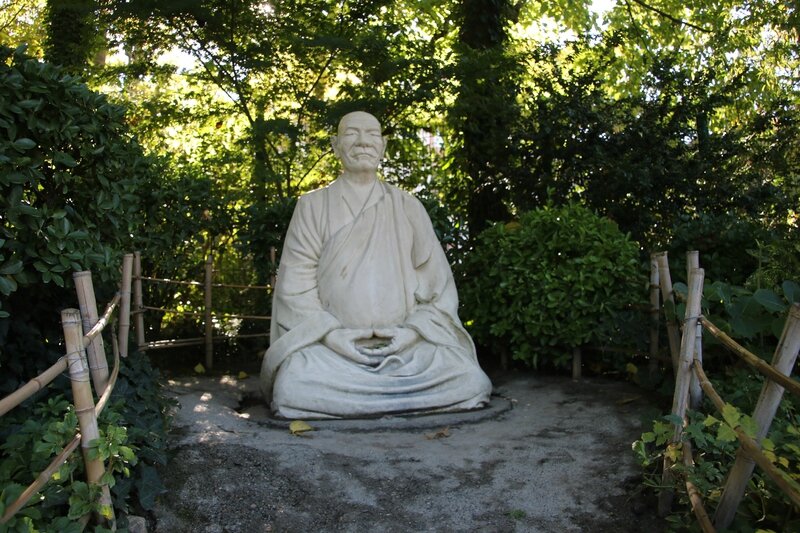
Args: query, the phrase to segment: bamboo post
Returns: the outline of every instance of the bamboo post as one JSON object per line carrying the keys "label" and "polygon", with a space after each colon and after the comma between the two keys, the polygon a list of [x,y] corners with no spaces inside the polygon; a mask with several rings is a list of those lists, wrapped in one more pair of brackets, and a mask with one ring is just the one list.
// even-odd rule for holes
{"label": "bamboo post", "polygon": [[[691,379],[691,368],[695,346],[696,330],[700,313],[700,308],[704,276],[704,269],[694,269],[691,274],[689,281],[689,288],[683,332],[681,339],[679,364],[676,375],[676,382],[671,413],[683,421],[688,404],[688,396]],[[672,504],[673,490],[672,462],[665,456],[662,477],[662,491],[659,496],[658,511],[661,516],[668,514]],[[680,442],[683,427],[682,423],[675,423],[674,433],[669,446],[674,447]]]}
{"label": "bamboo post", "polygon": [[[703,396],[703,391],[698,378],[694,373],[691,373],[690,387],[689,396],[689,407],[693,410],[698,410],[702,404]],[[701,321],[698,320],[695,330],[694,360],[702,365],[703,357],[702,341],[703,331],[703,327]]]}
{"label": "bamboo post", "polygon": [[582,355],[580,347],[576,347],[573,349],[572,370],[572,379],[577,380],[581,379],[582,373],[581,367],[582,365]]}
{"label": "bamboo post", "polygon": [[[78,299],[84,334],[88,333],[98,320],[98,314],[95,294],[92,281],[91,271],[82,271],[73,273],[73,278]],[[95,391],[99,396],[104,392],[107,385],[109,372],[103,342],[102,335],[95,335],[86,347],[88,363]]]}
{"label": "bamboo post", "polygon": [[[703,392],[696,375],[691,372],[690,393],[690,401],[689,405],[691,409],[698,409],[702,401]],[[686,252],[687,281],[690,279],[692,270],[700,268],[699,259],[699,252],[695,250]],[[699,360],[702,365],[702,325],[698,323],[695,340],[695,349],[694,358]]]}
{"label": "bamboo post", "polygon": [[659,281],[659,269],[656,254],[650,254],[650,261],[650,338],[649,355],[650,353],[649,370],[650,378],[655,377],[658,367],[659,331],[659,309],[660,301],[659,290],[660,286]]}
{"label": "bamboo post", "polygon": [[206,259],[205,268],[204,300],[205,310],[205,363],[208,370],[213,369],[213,334],[212,311],[213,258],[212,254],[210,251]]}
{"label": "bamboo post", "polygon": [[[715,526],[719,529],[725,529],[730,526],[741,501],[754,468],[754,462],[740,446],[734,465],[727,478],[721,499],[715,514]],[[791,373],[800,351],[800,304],[794,304],[791,308],[779,343],[773,358],[772,367],[788,377]],[[772,380],[766,379],[752,417],[756,424],[756,442],[760,442],[766,437],[784,392],[784,388]]]}
{"label": "bamboo post", "polygon": [[120,302],[118,340],[120,348],[120,354],[123,358],[127,357],[128,353],[130,322],[131,286],[133,259],[133,254],[126,254],[123,256],[122,273],[122,277],[120,289],[120,293],[121,297]]}
{"label": "bamboo post", "polygon": [[133,277],[133,291],[135,319],[135,330],[137,346],[141,347],[146,344],[144,327],[143,304],[142,279],[141,253],[137,251],[134,254]]}
{"label": "bamboo post", "polygon": [[274,294],[276,282],[276,273],[275,275],[276,270],[275,265],[276,267],[276,248],[271,245],[269,254],[272,267],[271,270],[272,273],[270,277],[270,285]]}
{"label": "bamboo post", "polygon": [[[656,258],[659,271],[659,279],[662,295],[662,300],[665,305],[669,302],[674,307],[675,301],[668,260],[667,252],[661,252],[656,254]],[[677,374],[679,358],[680,342],[680,333],[678,325],[672,317],[666,317],[667,332],[674,373]]]}
{"label": "bamboo post", "polygon": [[[81,448],[86,468],[88,484],[99,484],[105,470],[102,460],[90,457],[90,443],[94,440],[100,438],[91,387],[89,383],[89,373],[84,356],[83,336],[81,332],[81,319],[79,309],[65,309],[61,313],[68,364],[68,370],[72,388],[73,397],[81,435]],[[103,484],[99,498],[99,502],[104,509],[104,513],[110,522],[114,523],[114,514],[108,486]]]}

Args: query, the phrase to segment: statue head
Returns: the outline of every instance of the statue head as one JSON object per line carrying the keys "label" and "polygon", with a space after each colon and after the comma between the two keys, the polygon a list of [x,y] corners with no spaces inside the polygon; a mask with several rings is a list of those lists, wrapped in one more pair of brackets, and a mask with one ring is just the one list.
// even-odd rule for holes
{"label": "statue head", "polygon": [[333,151],[342,163],[345,173],[375,173],[378,168],[383,157],[386,145],[386,140],[382,135],[380,122],[371,114],[360,111],[356,111],[347,114],[340,120],[337,133],[332,139]]}

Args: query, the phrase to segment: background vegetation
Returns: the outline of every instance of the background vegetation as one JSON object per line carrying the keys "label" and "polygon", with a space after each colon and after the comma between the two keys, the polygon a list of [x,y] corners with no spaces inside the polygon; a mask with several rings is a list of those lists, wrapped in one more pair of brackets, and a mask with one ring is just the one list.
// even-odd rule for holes
{"label": "background vegetation", "polygon": [[[7,392],[62,354],[54,309],[72,305],[70,271],[90,268],[101,281],[115,278],[121,252],[141,249],[147,275],[197,280],[210,252],[221,280],[265,284],[276,267],[269,262],[269,246],[279,246],[297,195],[333,180],[336,171],[328,139],[342,113],[361,108],[377,114],[391,138],[383,177],[419,195],[427,206],[464,291],[461,315],[482,344],[481,359],[488,362],[506,347],[525,365],[558,347],[601,341],[639,355],[644,335],[632,310],[645,295],[644,284],[610,294],[604,282],[582,285],[588,302],[599,299],[618,311],[612,327],[595,332],[591,313],[582,314],[575,331],[557,328],[521,343],[511,325],[522,318],[487,312],[478,280],[495,279],[572,286],[576,266],[518,254],[512,246],[487,250],[494,238],[545,243],[549,225],[532,222],[560,212],[577,228],[566,241],[579,256],[604,258],[628,280],[635,248],[643,269],[650,251],[669,250],[674,261],[688,249],[699,249],[709,279],[726,283],[736,295],[784,294],[784,280],[800,280],[798,215],[800,16],[795,4],[781,0],[623,0],[599,2],[480,0],[356,1],[172,0],[9,0],[0,5],[0,76],[0,342],[1,392]],[[200,324],[193,319],[148,315],[149,338],[199,334]],[[232,293],[218,294],[218,310],[258,315],[268,313],[269,299]],[[191,310],[201,304],[196,293],[153,286],[146,299],[157,306]],[[519,287],[512,292],[492,291],[499,309],[525,308],[528,317],[553,317]],[[729,332],[762,327],[762,322],[725,305]],[[592,370],[615,371],[639,360],[617,351]],[[264,325],[246,321],[217,324],[223,332],[256,331]],[[263,347],[250,342],[239,354],[254,360]],[[726,372],[733,362],[721,357],[711,364]],[[195,352],[181,354],[191,366],[201,359]],[[100,285],[101,302],[114,287]],[[772,338],[762,331],[753,338],[765,343]]]}

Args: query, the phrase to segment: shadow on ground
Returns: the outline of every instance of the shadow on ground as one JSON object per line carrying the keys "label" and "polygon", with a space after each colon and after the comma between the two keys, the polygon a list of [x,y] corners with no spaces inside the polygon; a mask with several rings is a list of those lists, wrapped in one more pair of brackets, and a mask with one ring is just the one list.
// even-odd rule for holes
{"label": "shadow on ground", "polygon": [[526,374],[510,374],[496,380],[491,410],[480,413],[310,423],[316,430],[298,436],[290,434],[287,422],[272,420],[257,397],[257,379],[194,377],[170,379],[169,390],[180,402],[171,439],[172,460],[162,473],[168,492],[158,501],[155,532],[296,532],[333,531],[359,532],[460,531],[505,532],[662,532],[663,524],[655,515],[655,504],[640,494],[640,474],[630,451],[631,444],[641,433],[640,416],[652,407],[642,391],[623,383],[594,378],[580,381]]}

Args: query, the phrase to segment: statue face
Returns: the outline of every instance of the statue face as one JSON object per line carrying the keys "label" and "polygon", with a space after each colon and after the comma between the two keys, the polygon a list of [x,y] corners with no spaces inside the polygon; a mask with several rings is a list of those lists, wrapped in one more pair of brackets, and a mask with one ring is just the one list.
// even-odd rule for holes
{"label": "statue face", "polygon": [[334,152],[341,161],[345,170],[353,172],[373,171],[377,170],[383,157],[386,144],[381,132],[381,125],[375,117],[365,112],[354,112],[344,116],[339,124],[338,136],[334,137],[332,145]]}

